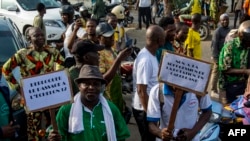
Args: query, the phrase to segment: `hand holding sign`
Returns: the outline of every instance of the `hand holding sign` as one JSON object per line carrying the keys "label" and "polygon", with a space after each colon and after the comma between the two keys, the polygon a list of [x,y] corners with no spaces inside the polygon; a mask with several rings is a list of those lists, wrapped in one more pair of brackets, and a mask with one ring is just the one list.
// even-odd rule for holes
{"label": "hand holding sign", "polygon": [[53,109],[62,105],[73,101],[71,86],[68,75],[68,71],[64,70],[60,70],[62,71],[57,71],[45,74],[28,77],[22,79],[21,82],[21,92],[24,97],[27,113],[29,112],[42,111],[50,108],[51,120],[54,130],[57,130],[57,125],[55,119],[55,109]]}
{"label": "hand holding sign", "polygon": [[[178,109],[183,94],[183,90],[192,92],[196,94],[203,95],[206,93],[206,89],[208,84],[211,72],[212,66],[212,64],[210,63],[198,60],[184,56],[173,53],[167,52],[165,52],[161,62],[161,65],[159,71],[159,81],[163,82],[171,86],[175,87],[174,95],[175,95],[174,101],[167,129],[169,133],[173,133],[175,121]],[[166,139],[163,141],[167,140],[171,140],[169,139]]]}

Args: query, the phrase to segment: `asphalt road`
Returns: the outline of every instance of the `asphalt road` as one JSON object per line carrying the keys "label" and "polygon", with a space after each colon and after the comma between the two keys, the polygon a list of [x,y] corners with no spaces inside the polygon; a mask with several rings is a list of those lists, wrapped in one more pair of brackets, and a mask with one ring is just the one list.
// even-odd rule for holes
{"label": "asphalt road", "polygon": [[[131,13],[134,17],[134,23],[127,28],[126,27],[126,31],[130,38],[137,39],[137,43],[136,46],[142,48],[144,47],[145,43],[145,33],[146,31],[144,27],[142,30],[135,30],[135,28],[137,24],[137,11],[136,11],[132,9],[131,12]],[[211,41],[214,30],[211,30],[211,34],[207,40],[201,42],[202,50],[202,60],[209,62],[211,62],[211,51],[210,49]],[[133,117],[132,117],[128,125],[130,132],[131,136],[126,140],[129,141],[140,141],[140,137],[136,123]],[[128,94],[123,96],[125,100],[127,105],[131,107],[132,95],[133,94]],[[233,14],[230,13],[230,27],[232,27],[233,23]],[[210,92],[210,84],[208,87],[208,92]],[[158,20],[159,20],[159,18],[155,19]],[[213,99],[216,100],[218,99]],[[145,28],[145,25],[144,26]]]}

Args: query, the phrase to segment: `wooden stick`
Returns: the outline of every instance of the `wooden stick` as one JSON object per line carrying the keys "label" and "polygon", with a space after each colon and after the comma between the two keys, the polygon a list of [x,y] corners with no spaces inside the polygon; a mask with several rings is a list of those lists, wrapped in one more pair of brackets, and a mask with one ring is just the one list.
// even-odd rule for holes
{"label": "wooden stick", "polygon": [[[176,88],[176,90],[174,96],[175,96],[174,101],[172,108],[172,109],[171,113],[170,118],[167,129],[168,129],[169,133],[172,133],[174,129],[174,126],[177,113],[181,99],[183,94],[183,90]],[[168,141],[167,139],[166,141]]]}
{"label": "wooden stick", "polygon": [[54,131],[58,131],[58,127],[56,121],[55,112],[55,108],[51,108],[50,110],[49,108],[51,119],[51,123]]}

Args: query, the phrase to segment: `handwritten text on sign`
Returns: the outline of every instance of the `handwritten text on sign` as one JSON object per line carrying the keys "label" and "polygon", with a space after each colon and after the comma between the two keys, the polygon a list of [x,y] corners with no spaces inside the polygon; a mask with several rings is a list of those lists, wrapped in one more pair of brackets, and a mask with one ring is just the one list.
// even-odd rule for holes
{"label": "handwritten text on sign", "polygon": [[200,93],[205,93],[207,84],[208,83],[211,69],[211,64],[189,58],[166,52],[163,58],[159,75],[159,78],[161,81],[168,82],[181,87],[193,90]]}
{"label": "handwritten text on sign", "polygon": [[29,111],[33,111],[57,105],[61,103],[69,102],[72,99],[70,85],[68,77],[66,71],[57,71],[59,72],[55,72],[28,78],[22,79],[23,91],[25,98],[26,105]]}

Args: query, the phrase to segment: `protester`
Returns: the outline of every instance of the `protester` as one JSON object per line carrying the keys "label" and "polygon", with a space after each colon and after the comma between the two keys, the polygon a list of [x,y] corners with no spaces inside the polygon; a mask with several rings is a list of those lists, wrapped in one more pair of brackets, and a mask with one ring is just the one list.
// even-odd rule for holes
{"label": "protester", "polygon": [[192,24],[191,28],[189,28],[188,36],[185,42],[185,46],[187,49],[187,56],[189,56],[197,59],[201,59],[202,57],[201,41],[199,31],[200,26],[201,22],[201,15],[199,14],[193,14],[191,18]]}
{"label": "protester", "polygon": [[190,0],[190,1],[187,7],[182,8],[180,11],[182,13],[189,10],[192,12],[189,14],[182,14],[179,16],[180,22],[184,22],[184,19],[192,19],[192,15],[197,14],[201,14],[202,12],[202,7],[201,9],[202,5],[201,0]]}
{"label": "protester", "polygon": [[[111,25],[107,23],[103,22],[98,25],[96,29],[96,33],[99,39],[100,45],[105,45],[104,50],[100,51],[99,50],[100,63],[99,67],[102,74],[104,74],[109,71],[113,64],[114,64],[117,57],[117,53],[112,49],[112,47],[114,44],[114,31]],[[104,96],[108,99],[112,101],[118,108],[121,112],[122,113],[124,112],[125,108],[125,102],[122,95],[122,83],[121,76],[119,72],[120,70],[118,69],[115,73],[114,77],[112,79],[105,89]],[[132,48],[131,48],[126,52],[127,56],[131,54],[132,50]]]}
{"label": "protester", "polygon": [[235,4],[233,5],[235,5],[234,10],[235,15],[234,16],[234,28],[236,28],[236,24],[239,17],[239,23],[240,25],[240,20],[242,16],[243,12],[243,8],[244,0],[235,0]]}
{"label": "protester", "polygon": [[217,0],[210,0],[210,4],[209,11],[210,11],[209,16],[210,16],[212,21],[214,22],[214,26],[213,29],[216,29],[217,27],[217,25],[219,21],[219,10],[220,12],[219,8],[219,4]]}
{"label": "protester", "polygon": [[[11,139],[12,139],[18,140],[18,135],[17,131],[19,130],[20,126],[16,124],[15,123],[14,118],[13,120],[13,115],[10,101],[9,96],[10,98],[8,87],[2,86],[0,86],[0,105],[1,109],[0,120],[0,140],[3,141],[11,141]],[[1,74],[0,77],[1,79]]]}
{"label": "protester", "polygon": [[[177,112],[174,125],[174,131],[169,133],[168,126],[175,97],[177,93],[177,88],[168,85],[164,83],[163,85],[158,84],[153,87],[150,92],[149,97],[147,113],[147,119],[149,123],[149,129],[151,133],[157,136],[157,141],[166,140],[166,139],[171,140],[175,137],[175,140],[182,141],[200,141],[199,133],[202,128],[209,120],[212,113],[212,103],[210,98],[208,94],[205,95],[199,98],[197,98],[196,94],[189,92],[183,91],[183,94],[180,105]],[[202,111],[201,115],[197,114],[200,109]],[[162,99],[160,101],[160,96],[158,95],[162,95]],[[157,124],[160,122],[160,125]]]}
{"label": "protester", "polygon": [[85,27],[86,29],[86,24],[87,20],[91,18],[91,14],[89,14],[88,10],[85,6],[81,6],[79,9],[79,12],[81,17],[80,18],[84,29]]}
{"label": "protester", "polygon": [[[42,29],[43,33],[45,36],[45,41],[46,39],[46,29],[43,19],[44,14],[46,14],[46,8],[44,4],[42,3],[38,3],[36,7],[37,11],[38,11],[38,15],[35,16],[33,21],[33,25],[34,27],[38,27]],[[47,44],[47,41],[44,42]]]}
{"label": "protester", "polygon": [[246,21],[242,23],[241,24],[238,30],[238,37],[235,38],[231,41],[225,44],[222,49],[220,53],[219,60],[219,73],[220,71],[219,80],[219,89],[225,91],[225,93],[220,93],[220,98],[221,102],[225,104],[233,102],[237,97],[237,95],[241,95],[244,94],[246,87],[247,80],[249,73],[250,64],[249,57],[249,48],[250,44],[249,40],[250,36],[250,21]]}
{"label": "protester", "polygon": [[146,30],[149,27],[151,18],[151,9],[150,11],[151,1],[149,0],[137,0],[135,8],[135,10],[138,10],[138,27],[135,29],[140,30],[142,29],[142,19],[144,19],[143,21],[146,25]]}
{"label": "protester", "polygon": [[186,39],[188,34],[189,28],[185,23],[179,22],[181,23],[176,23],[175,25],[176,29],[175,38],[173,44],[174,52],[178,53],[179,54],[186,55],[186,51],[187,52],[184,46],[184,43]]}
{"label": "protester", "polygon": [[224,44],[225,40],[225,39],[227,35],[230,31],[229,24],[229,16],[227,14],[223,14],[220,16],[220,20],[221,26],[216,29],[213,35],[212,40],[211,46],[212,54],[212,58],[211,56],[213,63],[212,75],[211,82],[211,96],[214,97],[218,97],[218,88],[217,88],[219,72],[218,71],[218,67],[219,55],[222,48]]}
{"label": "protester", "polygon": [[84,39],[88,39],[92,41],[97,44],[99,44],[99,41],[96,35],[96,32],[97,20],[90,18],[92,19],[88,19],[86,23],[86,33],[83,38]]}
{"label": "protester", "polygon": [[61,16],[62,22],[66,28],[65,32],[61,35],[60,42],[59,40],[56,44],[55,42],[55,46],[59,51],[60,49],[60,51],[63,56],[64,57],[65,57],[64,46],[65,33],[67,29],[74,21],[74,8],[70,5],[63,5],[62,7],[61,5],[59,12]]}
{"label": "protester", "polygon": [[[29,29],[29,33],[28,40],[32,43],[28,47],[21,49],[16,53],[8,60],[6,62],[3,66],[2,71],[3,75],[7,81],[8,84],[11,89],[14,89],[20,92],[20,86],[18,83],[19,81],[15,79],[14,75],[12,71],[17,67],[21,67],[20,68],[21,77],[28,77],[46,73],[49,72],[55,71],[63,68],[62,64],[63,64],[64,60],[65,59],[61,56],[59,51],[55,48],[53,48],[47,45],[45,45],[45,37],[43,32],[40,28],[36,27],[33,27]],[[28,130],[27,128],[28,136],[28,140],[37,141],[40,139],[38,132],[41,128],[41,124],[45,120],[41,120],[42,114],[44,112],[35,112],[27,114],[27,122]]]}
{"label": "protester", "polygon": [[[74,82],[74,79],[78,77],[81,67],[86,64],[90,65],[94,65],[99,66],[99,55],[98,51],[103,50],[104,48],[104,46],[97,44],[90,39],[82,39],[84,40],[79,40],[75,42],[73,46],[71,51],[76,61],[76,65],[73,66],[69,69],[70,77],[72,84],[73,94],[76,94],[79,90],[77,86]],[[104,79],[109,83],[113,78],[120,66],[121,61],[125,59],[129,54],[131,51],[128,47],[127,49],[122,50],[118,55],[113,64],[108,71],[104,74],[103,75]],[[87,22],[87,33],[89,33],[88,37],[90,38],[94,37],[91,35],[96,35],[95,33],[95,29],[92,33],[93,26],[94,28],[96,23],[94,19],[89,19]],[[90,28],[88,31],[88,27],[90,27]]]}
{"label": "protester", "polygon": [[146,44],[144,48],[140,51],[137,57],[134,62],[133,71],[133,99],[132,106],[133,114],[137,124],[139,130],[140,136],[140,140],[143,141],[151,141],[155,140],[155,137],[150,134],[148,130],[148,125],[146,120],[146,116],[148,101],[149,93],[151,88],[156,84],[158,80],[157,76],[158,74],[159,64],[155,55],[158,48],[164,44],[165,40],[165,35],[164,31],[160,26],[156,25],[152,25],[147,29],[146,34]]}
{"label": "protester", "polygon": [[[125,29],[123,23],[124,18],[125,20],[125,14],[124,16],[125,12],[124,14],[125,9],[124,7],[120,5],[121,6],[116,6],[116,7],[112,9],[111,13],[113,13],[116,17],[117,21],[116,22],[111,22],[114,21],[115,21],[115,17],[111,15],[112,16],[108,18],[112,21],[108,21],[108,19],[107,18],[107,22],[111,24],[112,23],[112,27],[113,27],[115,31],[114,36],[115,41],[114,48],[116,44],[116,51],[118,51],[118,53],[121,49],[122,51],[122,45],[125,41],[125,35],[126,37]],[[114,24],[117,23],[116,25]],[[108,14],[107,15],[108,17]]]}
{"label": "protester", "polygon": [[159,10],[158,6],[159,0],[152,0],[152,11],[151,9],[152,13],[151,11],[152,15],[152,24],[156,24],[156,21],[155,20],[158,15],[157,14]]}
{"label": "protester", "polygon": [[[75,81],[78,85],[80,91],[74,98],[74,103],[66,105],[64,105],[60,108],[56,118],[59,132],[61,136],[62,141],[70,140],[71,141],[80,141],[78,140],[91,141],[97,140],[104,141],[123,141],[130,136],[128,128],[122,116],[116,106],[111,102],[105,99],[102,94],[104,90],[104,86],[106,82],[103,77],[99,70],[98,66],[84,65],[81,69],[79,76]],[[59,141],[60,138],[57,132],[51,132],[48,138],[49,141]]]}
{"label": "protester", "polygon": [[112,48],[115,52],[119,52],[121,49],[121,44],[124,39],[124,28],[119,26],[118,24],[118,20],[115,14],[111,13],[109,13],[106,15],[106,19],[107,23],[109,23],[112,27],[114,30],[114,43],[112,47]]}
{"label": "protester", "polygon": [[165,43],[157,49],[156,54],[157,59],[159,63],[160,63],[160,62],[162,55],[163,50],[174,51],[173,44],[172,46],[172,41],[174,41],[175,33],[176,33],[176,29],[174,21],[175,20],[171,17],[162,17],[159,22],[158,25],[164,29],[165,33]]}
{"label": "protester", "polygon": [[90,65],[94,65],[99,66],[99,56],[98,51],[102,50],[104,47],[94,43],[89,40],[79,40],[73,45],[72,52],[76,61],[76,65],[72,66],[69,70],[70,76],[71,81],[72,89],[74,95],[78,93],[79,91],[78,87],[76,83],[74,83],[74,79],[76,79],[79,75],[81,67],[86,64]]}
{"label": "protester", "polygon": [[87,19],[86,24],[86,29],[85,27],[86,33],[85,32],[82,38],[77,38],[77,28],[78,29],[80,28],[79,25],[75,25],[75,28],[76,30],[73,31],[76,31],[72,33],[71,36],[68,41],[68,48],[70,51],[71,52],[72,52],[72,48],[74,43],[79,40],[87,39],[92,41],[93,42],[97,44],[99,44],[99,41],[96,35],[96,31],[97,21],[96,19],[90,18],[91,19]]}
{"label": "protester", "polygon": [[65,60],[64,65],[66,68],[70,68],[71,66],[75,65],[75,60],[72,53],[71,54],[71,49],[73,44],[75,40],[80,39],[82,39],[86,33],[85,29],[83,27],[83,23],[82,23],[80,18],[79,18],[75,20],[76,21],[72,23],[67,29],[65,33],[64,46]]}

